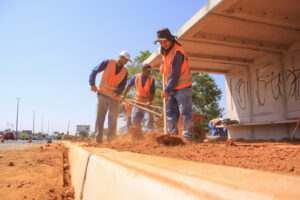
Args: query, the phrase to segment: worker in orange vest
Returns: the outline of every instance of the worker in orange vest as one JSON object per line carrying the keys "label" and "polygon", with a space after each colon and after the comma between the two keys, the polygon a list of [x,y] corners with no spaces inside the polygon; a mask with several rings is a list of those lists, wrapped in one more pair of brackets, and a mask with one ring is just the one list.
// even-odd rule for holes
{"label": "worker in orange vest", "polygon": [[[122,51],[119,56],[118,60],[109,59],[105,60],[93,69],[90,75],[89,79],[89,83],[91,87],[91,91],[96,92],[99,90],[104,92],[110,96],[104,95],[98,92],[97,97],[98,95],[97,113],[96,122],[95,124],[96,142],[101,143],[103,138],[103,131],[105,118],[108,110],[108,132],[107,139],[109,142],[115,138],[116,136],[118,109],[119,102],[118,97],[123,91],[126,85],[127,79],[128,70],[123,66],[129,61],[131,62],[129,53],[125,51]],[[96,87],[95,84],[96,75],[101,72],[103,72],[99,88]]]}
{"label": "worker in orange vest", "polygon": [[[154,102],[154,97],[156,88],[155,87],[155,82],[154,78],[150,75],[152,69],[150,64],[144,64],[142,67],[142,73],[137,74],[132,77],[129,82],[124,92],[123,97],[126,96],[126,95],[132,86],[135,85],[136,89],[135,95],[135,99],[140,102],[150,105]],[[140,128],[141,131],[141,122],[144,117],[145,120],[145,126],[146,132],[151,132],[153,129],[154,119],[152,114],[139,108],[135,107],[134,107],[132,111],[131,122],[132,122],[132,126],[136,126]]]}
{"label": "worker in orange vest", "polygon": [[125,114],[126,124],[126,133],[129,134],[129,128],[131,125],[131,115],[133,106],[132,105],[125,102],[122,102],[121,105],[122,109]]}
{"label": "worker in orange vest", "polygon": [[192,77],[188,63],[187,57],[181,45],[170,32],[168,28],[163,28],[157,31],[157,39],[154,43],[160,42],[161,48],[162,59],[161,66],[161,75],[164,76],[165,80],[164,84],[165,88],[161,95],[161,97],[166,99],[167,103],[167,114],[168,134],[178,134],[177,126],[180,115],[182,116],[183,124],[182,134],[185,140],[193,140],[195,136],[193,129],[192,106]]}

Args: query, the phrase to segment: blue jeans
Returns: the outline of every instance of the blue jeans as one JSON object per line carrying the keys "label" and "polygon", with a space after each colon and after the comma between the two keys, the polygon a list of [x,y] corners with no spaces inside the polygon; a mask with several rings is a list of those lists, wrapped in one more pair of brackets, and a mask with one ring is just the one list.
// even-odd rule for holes
{"label": "blue jeans", "polygon": [[100,142],[102,142],[103,135],[103,131],[105,119],[108,110],[108,133],[107,137],[108,141],[109,141],[113,140],[116,136],[118,109],[119,101],[117,100],[113,100],[105,95],[99,94],[98,95],[97,114],[95,128],[96,140]]}
{"label": "blue jeans", "polygon": [[178,127],[177,127],[180,115],[182,116],[183,123],[182,130],[182,134],[184,138],[189,140],[194,139],[195,135],[194,134],[193,127],[192,106],[192,89],[191,87],[189,88],[185,88],[178,90],[173,90],[170,94],[167,103],[167,117],[168,133],[171,134],[178,134]]}
{"label": "blue jeans", "polygon": [[141,122],[144,117],[145,121],[145,127],[147,132],[151,132],[153,129],[153,125],[154,121],[153,114],[150,113],[146,111],[140,109],[136,107],[133,107],[131,117],[132,125],[135,126],[140,127],[141,130]]}

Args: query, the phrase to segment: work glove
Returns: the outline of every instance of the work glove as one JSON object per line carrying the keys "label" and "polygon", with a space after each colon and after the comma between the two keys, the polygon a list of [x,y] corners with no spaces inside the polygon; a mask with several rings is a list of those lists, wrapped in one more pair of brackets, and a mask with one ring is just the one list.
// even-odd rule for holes
{"label": "work glove", "polygon": [[115,93],[110,97],[114,100],[118,100],[119,98],[119,96]]}
{"label": "work glove", "polygon": [[161,97],[166,99],[167,102],[169,96],[169,93],[166,92],[162,92]]}
{"label": "work glove", "polygon": [[91,86],[90,90],[94,92],[97,92],[97,88],[94,84],[93,86]]}
{"label": "work glove", "polygon": [[123,94],[120,98],[120,101],[124,101],[125,100],[125,96]]}

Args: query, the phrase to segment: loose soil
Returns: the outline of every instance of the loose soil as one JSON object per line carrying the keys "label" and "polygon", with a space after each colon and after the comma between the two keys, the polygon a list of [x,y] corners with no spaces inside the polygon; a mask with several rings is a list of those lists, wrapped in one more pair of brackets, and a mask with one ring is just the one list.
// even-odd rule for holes
{"label": "loose soil", "polygon": [[68,150],[61,144],[45,144],[43,145],[15,150],[1,150],[0,153],[0,199],[10,200],[21,199],[33,199],[37,200],[41,199],[45,200],[60,199],[74,199],[74,191],[71,184],[70,168],[68,158]]}
{"label": "loose soil", "polygon": [[[299,140],[293,142],[289,140],[282,140],[281,142],[271,141],[236,141],[232,142],[220,141],[197,143],[191,142],[183,145],[171,146],[157,142],[157,135],[149,134],[151,135],[144,135],[143,139],[135,140],[127,135],[120,136],[110,143],[104,140],[102,144],[95,143],[94,140],[77,140],[78,143],[84,147],[89,147],[110,148],[119,151],[126,151],[144,154],[162,156],[205,163],[215,164],[260,170],[284,174],[296,175],[300,176],[300,144]],[[74,139],[73,142],[77,142]]]}

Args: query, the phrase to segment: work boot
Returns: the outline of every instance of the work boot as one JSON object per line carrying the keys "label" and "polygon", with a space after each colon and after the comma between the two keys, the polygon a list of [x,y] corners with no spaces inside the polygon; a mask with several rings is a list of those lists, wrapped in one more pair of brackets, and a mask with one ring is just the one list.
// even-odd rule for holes
{"label": "work boot", "polygon": [[96,137],[95,142],[101,144],[103,142],[102,138],[97,138]]}

